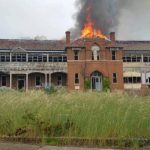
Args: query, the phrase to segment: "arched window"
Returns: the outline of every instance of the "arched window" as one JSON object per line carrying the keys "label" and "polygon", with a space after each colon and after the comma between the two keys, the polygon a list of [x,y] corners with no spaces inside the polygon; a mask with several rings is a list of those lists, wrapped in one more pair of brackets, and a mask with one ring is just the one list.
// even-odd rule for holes
{"label": "arched window", "polygon": [[100,47],[95,44],[95,46],[94,44],[91,48],[92,54],[92,60],[95,60],[96,61],[100,59]]}

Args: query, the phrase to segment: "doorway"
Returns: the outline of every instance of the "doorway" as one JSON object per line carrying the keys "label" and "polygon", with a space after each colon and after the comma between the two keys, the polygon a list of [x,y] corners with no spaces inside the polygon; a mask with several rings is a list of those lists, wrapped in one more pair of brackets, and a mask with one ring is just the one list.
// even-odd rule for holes
{"label": "doorway", "polygon": [[18,90],[19,90],[25,89],[25,77],[23,76],[18,76],[17,84],[18,86],[17,85]]}
{"label": "doorway", "polygon": [[91,85],[93,90],[96,90],[101,91],[103,87],[102,84],[102,74],[98,72],[94,72],[93,74],[92,72],[91,79]]}

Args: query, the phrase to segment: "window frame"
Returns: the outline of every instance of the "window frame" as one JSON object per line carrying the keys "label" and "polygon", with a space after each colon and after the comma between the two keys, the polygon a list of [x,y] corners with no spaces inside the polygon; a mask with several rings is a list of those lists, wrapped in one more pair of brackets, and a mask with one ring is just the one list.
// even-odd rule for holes
{"label": "window frame", "polygon": [[114,50],[111,51],[112,55],[112,60],[116,60],[116,51]]}
{"label": "window frame", "polygon": [[74,59],[75,61],[79,60],[79,50],[74,50]]}
{"label": "window frame", "polygon": [[114,84],[118,83],[117,74],[118,73],[113,73],[112,77],[112,81]]}
{"label": "window frame", "polygon": [[80,83],[80,77],[79,73],[75,73],[74,79],[75,85],[79,85]]}
{"label": "window frame", "polygon": [[[41,87],[42,85],[42,79],[41,75],[36,75],[35,78],[35,87]],[[37,84],[37,79],[39,76],[39,84]]]}
{"label": "window frame", "polygon": [[142,77],[138,77],[134,76],[132,77],[125,77],[123,78],[124,82],[124,84],[141,84],[142,82]]}

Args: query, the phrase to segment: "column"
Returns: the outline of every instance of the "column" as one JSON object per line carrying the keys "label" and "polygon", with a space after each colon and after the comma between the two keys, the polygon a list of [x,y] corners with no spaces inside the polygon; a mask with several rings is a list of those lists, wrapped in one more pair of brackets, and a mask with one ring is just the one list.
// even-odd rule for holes
{"label": "column", "polygon": [[10,62],[12,62],[12,53],[10,53]]}
{"label": "column", "polygon": [[28,53],[26,53],[26,62],[28,62]]}
{"label": "column", "polygon": [[144,62],[144,57],[142,53],[141,58],[141,62]]}
{"label": "column", "polygon": [[28,91],[28,72],[26,75],[26,91]]}
{"label": "column", "polygon": [[45,73],[45,87],[47,87],[47,73]]}
{"label": "column", "polygon": [[49,87],[51,87],[51,72],[49,75]]}
{"label": "column", "polygon": [[49,62],[49,54],[47,54],[47,62]]}
{"label": "column", "polygon": [[12,89],[12,73],[10,73],[10,89]]}

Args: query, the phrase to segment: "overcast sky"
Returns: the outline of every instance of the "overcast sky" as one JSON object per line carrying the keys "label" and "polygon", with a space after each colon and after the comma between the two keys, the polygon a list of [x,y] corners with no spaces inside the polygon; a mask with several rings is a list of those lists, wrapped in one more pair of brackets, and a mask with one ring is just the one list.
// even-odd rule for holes
{"label": "overcast sky", "polygon": [[58,39],[63,37],[61,36],[64,36],[66,30],[67,30],[74,25],[74,20],[73,22],[72,15],[73,15],[75,11],[74,4],[74,0],[0,0],[0,38],[13,38],[30,37],[32,38],[38,35],[40,36],[44,35],[45,36],[49,39]]}
{"label": "overcast sky", "polygon": [[[75,0],[0,0],[0,38],[33,38],[36,36],[45,36],[49,39],[60,39],[65,35],[65,31],[74,26],[75,21],[72,18],[73,14],[75,14],[76,10],[74,4]],[[150,40],[150,0],[141,0],[136,4],[137,0],[131,0],[131,5],[130,9],[124,10],[121,12],[119,21],[120,23],[117,31],[116,31],[118,39],[133,40]]]}

